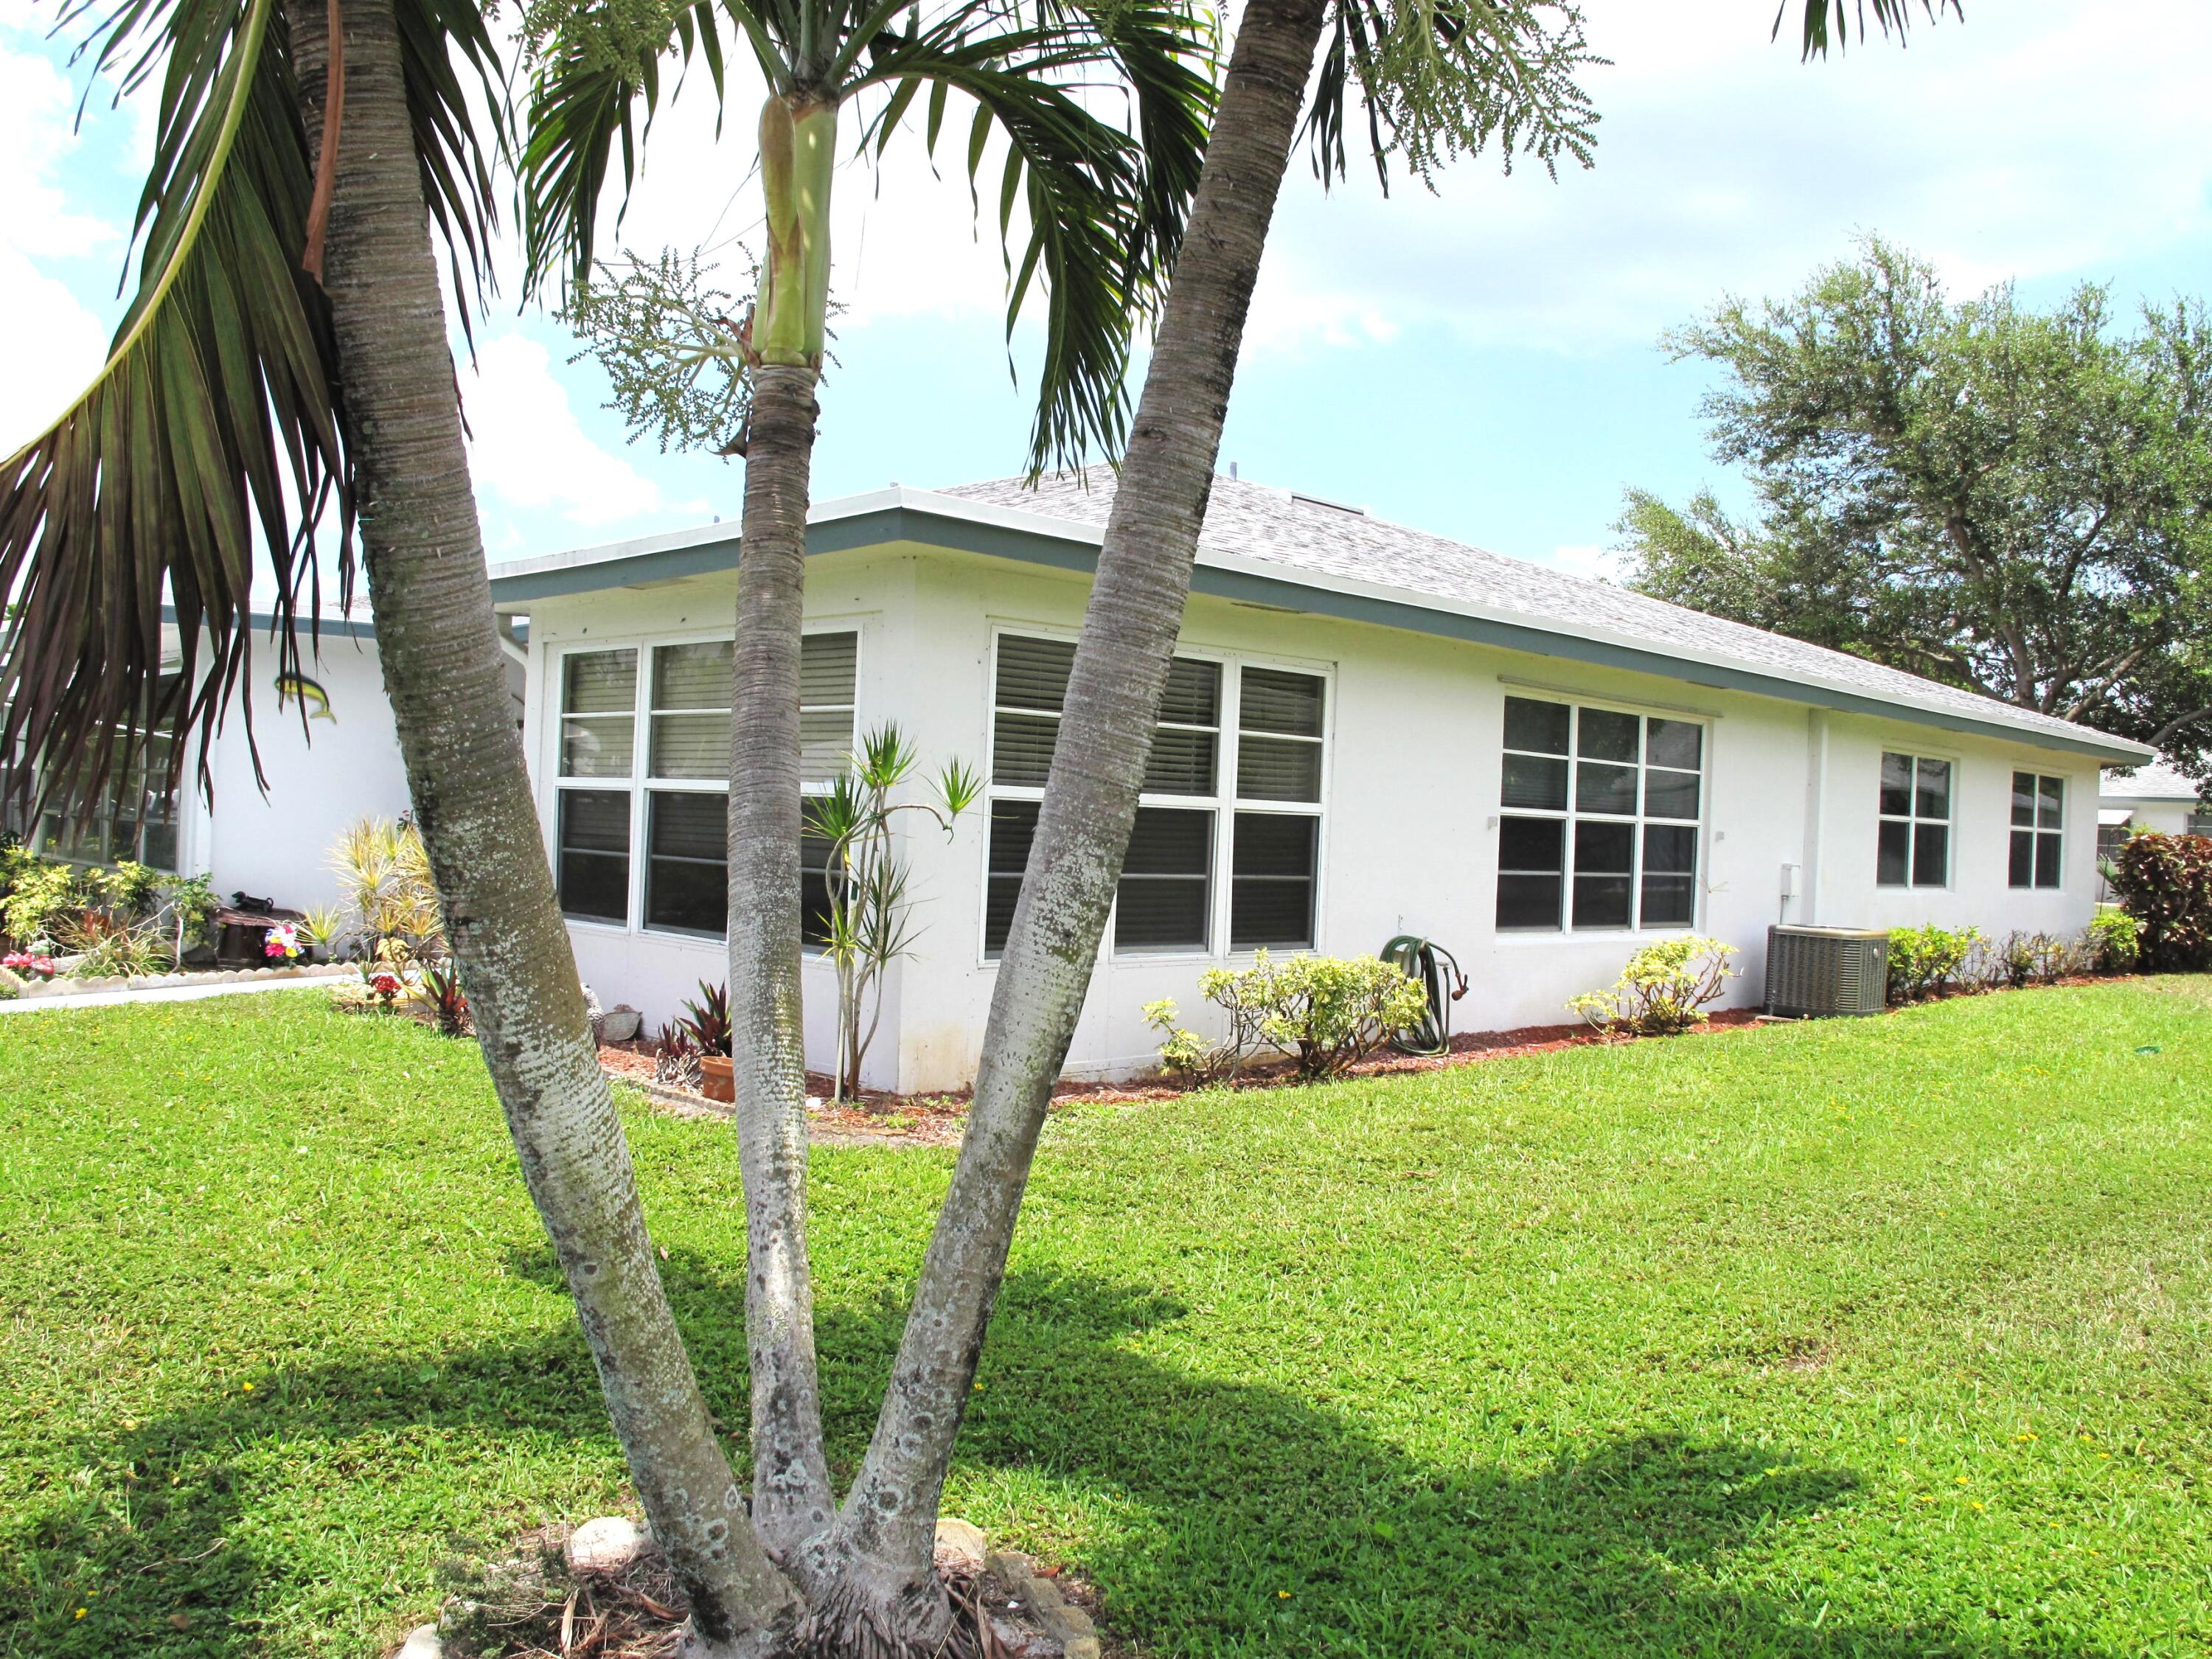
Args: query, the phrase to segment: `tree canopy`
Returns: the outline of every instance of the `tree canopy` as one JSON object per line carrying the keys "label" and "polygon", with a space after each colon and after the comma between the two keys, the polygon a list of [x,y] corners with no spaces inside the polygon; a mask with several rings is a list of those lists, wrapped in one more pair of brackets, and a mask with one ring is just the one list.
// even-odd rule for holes
{"label": "tree canopy", "polygon": [[2212,329],[2200,301],[2144,311],[2132,332],[2118,325],[2108,289],[2087,283],[2047,311],[2021,304],[2009,283],[1954,302],[1927,262],[1875,239],[1854,259],[1821,269],[1796,297],[1754,303],[1733,298],[1665,341],[1674,356],[1718,365],[1725,379],[1704,401],[1716,459],[1746,469],[1758,504],[1739,520],[1707,490],[1680,507],[1634,489],[1618,526],[1638,590],[2166,747],[2192,772],[2212,770],[2212,656],[2204,645],[2212,531]]}

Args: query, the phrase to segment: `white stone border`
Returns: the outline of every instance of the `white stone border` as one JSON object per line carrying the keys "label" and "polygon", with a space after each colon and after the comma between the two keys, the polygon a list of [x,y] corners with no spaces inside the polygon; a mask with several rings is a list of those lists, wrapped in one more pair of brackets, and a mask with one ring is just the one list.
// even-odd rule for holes
{"label": "white stone border", "polygon": [[0,1000],[0,1015],[49,1008],[112,1006],[131,1003],[191,1000],[210,996],[279,988],[305,983],[325,982],[356,975],[357,967],[349,963],[322,963],[271,968],[91,979],[21,980],[16,997]]}

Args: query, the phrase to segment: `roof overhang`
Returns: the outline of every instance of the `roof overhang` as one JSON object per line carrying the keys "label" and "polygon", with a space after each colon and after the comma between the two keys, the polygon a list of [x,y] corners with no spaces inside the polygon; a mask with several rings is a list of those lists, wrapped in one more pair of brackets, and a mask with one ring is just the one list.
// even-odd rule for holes
{"label": "roof overhang", "polygon": [[[1364,623],[1976,735],[2132,767],[2154,757],[2149,747],[2080,727],[2057,732],[2013,723],[2000,712],[1985,718],[1929,700],[1882,696],[1818,676],[1782,673],[1767,665],[1583,626],[1572,631],[1528,613],[1312,571],[1295,571],[1275,562],[1200,550],[1192,591],[1244,605]],[[807,516],[809,556],[903,542],[1091,574],[1104,532],[1101,526],[933,492],[896,486],[817,503]],[[496,564],[490,573],[495,606],[504,611],[526,611],[533,601],[623,587],[645,586],[734,569],[739,559],[739,527],[730,523]]]}

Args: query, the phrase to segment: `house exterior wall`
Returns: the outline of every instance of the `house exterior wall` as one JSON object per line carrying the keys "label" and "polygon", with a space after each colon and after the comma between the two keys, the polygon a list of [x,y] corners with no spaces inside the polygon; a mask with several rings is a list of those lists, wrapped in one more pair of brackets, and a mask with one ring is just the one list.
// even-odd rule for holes
{"label": "house exterior wall", "polygon": [[[1453,1018],[1462,1030],[1560,1023],[1568,997],[1611,982],[1632,950],[1661,933],[1500,933],[1494,926],[1505,701],[1514,696],[1697,721],[1705,730],[1695,928],[1741,947],[1743,977],[1730,987],[1731,1006],[1759,1000],[1765,927],[1778,920],[1873,927],[1935,922],[1990,930],[2080,928],[2093,913],[2098,771],[2093,761],[2031,745],[1947,731],[1375,626],[1278,611],[1200,595],[1190,602],[1181,643],[1187,653],[1323,675],[1328,689],[1316,945],[1328,955],[1373,954],[1398,933],[1425,934],[1455,953],[1472,984]],[[861,631],[858,729],[896,718],[915,740],[927,769],[957,757],[984,769],[990,760],[992,660],[1001,631],[1074,638],[1089,586],[1082,574],[939,550],[898,546],[818,556],[810,567],[809,625],[835,621]],[[955,1088],[972,1079],[997,969],[983,954],[988,807],[964,816],[950,835],[908,834],[920,933],[915,955],[893,972],[867,1082],[910,1091]],[[532,607],[529,745],[549,825],[558,657],[575,644],[646,643],[725,623],[735,584],[725,574],[538,603]],[[1110,929],[1067,1061],[1072,1075],[1126,1075],[1151,1064],[1157,1045],[1140,1013],[1146,1002],[1171,996],[1191,1026],[1207,1029],[1198,975],[1249,954],[1116,951]],[[1885,749],[1952,761],[1954,799],[1948,880],[1941,888],[1887,889],[1875,884],[1877,789]],[[605,1001],[631,1001],[656,1023],[701,979],[724,976],[720,944],[572,922],[580,964]],[[2006,880],[2013,769],[2064,778],[2063,880],[2057,890],[2010,890]],[[835,1024],[829,970],[814,962],[806,969],[808,1053],[826,1069]]]}
{"label": "house exterior wall", "polygon": [[367,816],[397,817],[410,807],[407,781],[374,641],[327,635],[306,672],[328,692],[331,720],[311,719],[303,732],[296,708],[279,708],[268,685],[256,684],[254,740],[270,788],[264,796],[258,784],[243,721],[234,714],[211,750],[212,809],[196,803],[195,823],[185,842],[223,898],[238,890],[271,899],[281,907],[302,909],[337,902],[340,883],[327,865],[330,850],[345,829]]}
{"label": "house exterior wall", "polygon": [[2106,793],[2101,799],[2101,805],[2106,808],[2123,808],[2129,812],[2130,828],[2171,835],[2190,834],[2190,825],[2197,809],[2197,802],[2168,798],[2126,796]]}

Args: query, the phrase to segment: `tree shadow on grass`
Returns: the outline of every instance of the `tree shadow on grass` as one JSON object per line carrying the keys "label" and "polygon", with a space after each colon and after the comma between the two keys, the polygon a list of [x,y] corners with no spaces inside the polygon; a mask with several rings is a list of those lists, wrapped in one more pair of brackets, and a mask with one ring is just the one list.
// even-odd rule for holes
{"label": "tree shadow on grass", "polygon": [[[1080,1565],[1107,1595],[1110,1620],[1158,1655],[1698,1654],[1881,1659],[1943,1654],[2021,1659],[2090,1650],[2026,1644],[1996,1621],[1968,1628],[1938,1617],[1883,1628],[1818,1618],[1820,1608],[1713,1587],[1770,1535],[1854,1501],[1854,1476],[1746,1445],[1656,1435],[1614,1439],[1525,1474],[1437,1466],[1380,1441],[1352,1416],[1273,1387],[1190,1376],[1131,1351],[1130,1334],[1182,1316],[1171,1301],[1098,1279],[1018,1274],[1008,1281],[960,1453],[969,1472],[1025,1468],[1106,1519],[1081,1546]],[[319,1481],[388,1499],[447,1446],[494,1459],[502,1438],[608,1439],[591,1364],[573,1330],[536,1343],[293,1369],[108,1438],[88,1439],[61,1457],[94,1473],[80,1491],[61,1482],[0,1527],[0,1653],[70,1659],[121,1653],[232,1659],[292,1651],[269,1630],[269,1613],[310,1592],[319,1547],[263,1511],[273,1460],[289,1486]],[[420,1568],[431,1504],[374,1504],[325,1505],[317,1523],[354,1535],[337,1552],[363,1580],[333,1598],[331,1650],[351,1650],[430,1610],[438,1590]],[[848,1467],[863,1448],[900,1330],[899,1309],[825,1310],[821,1329],[827,1412],[836,1454]],[[681,1255],[669,1264],[671,1289],[719,1413],[742,1424],[741,1268]],[[447,1550],[503,1550],[509,1539],[439,1540]],[[525,1495],[518,1533],[550,1517]]]}

